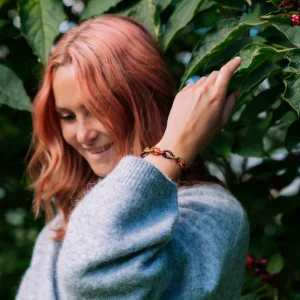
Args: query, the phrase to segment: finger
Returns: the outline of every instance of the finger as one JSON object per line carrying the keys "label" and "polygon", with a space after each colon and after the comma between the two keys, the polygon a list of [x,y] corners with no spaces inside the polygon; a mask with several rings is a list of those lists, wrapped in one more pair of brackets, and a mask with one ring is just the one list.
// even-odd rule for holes
{"label": "finger", "polygon": [[225,103],[224,108],[221,119],[221,123],[224,125],[227,123],[235,105],[236,101],[237,97],[238,98],[240,91],[240,89],[238,89],[231,93],[227,98]]}
{"label": "finger", "polygon": [[206,83],[207,77],[206,76],[202,76],[195,84],[197,86],[201,86],[205,81]]}
{"label": "finger", "polygon": [[219,73],[219,71],[213,71],[209,76],[206,82],[206,84],[213,85],[214,85]]}
{"label": "finger", "polygon": [[195,83],[189,83],[185,85],[181,90],[181,91],[185,91],[195,86]]}
{"label": "finger", "polygon": [[232,78],[234,73],[240,65],[241,63],[241,59],[240,57],[236,57],[228,62],[228,63],[221,68],[219,72],[218,77],[216,80],[215,85],[223,95],[224,96],[226,96],[228,85]]}

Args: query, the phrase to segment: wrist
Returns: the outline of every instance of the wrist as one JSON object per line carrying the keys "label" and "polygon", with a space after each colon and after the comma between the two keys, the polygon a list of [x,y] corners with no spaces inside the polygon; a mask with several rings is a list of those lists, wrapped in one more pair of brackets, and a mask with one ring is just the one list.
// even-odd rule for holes
{"label": "wrist", "polygon": [[[182,153],[188,155],[189,151],[188,153],[183,147],[175,147],[175,144],[166,143],[162,142],[157,143],[152,149],[145,150],[141,156],[156,167],[173,181],[177,181],[180,178],[182,181],[190,171],[186,161],[191,161],[195,158],[190,155],[188,156],[188,160],[186,160],[186,157],[183,157],[182,154],[178,155],[178,153]],[[176,153],[172,151],[175,149]],[[161,151],[166,151],[165,153]]]}
{"label": "wrist", "polygon": [[159,142],[158,142],[156,146],[160,148],[162,150],[170,150],[175,156],[180,157],[184,160],[186,165],[188,166],[191,164],[198,153],[195,152],[192,146],[182,141],[183,142],[171,142],[163,139]]}
{"label": "wrist", "polygon": [[149,154],[143,159],[150,163],[158,169],[174,182],[177,182],[179,179],[182,171],[180,166],[176,164],[176,162],[172,159],[167,159],[161,156],[157,156],[150,154]]}

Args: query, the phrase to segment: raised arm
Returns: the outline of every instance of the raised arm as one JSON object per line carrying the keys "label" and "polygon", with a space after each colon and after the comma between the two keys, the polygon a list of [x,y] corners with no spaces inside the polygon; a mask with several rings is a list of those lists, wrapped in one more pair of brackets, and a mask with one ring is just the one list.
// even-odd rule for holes
{"label": "raised arm", "polygon": [[113,171],[103,180],[96,185],[80,202],[73,212],[70,218],[67,231],[58,260],[58,279],[63,299],[135,299],[159,299],[170,284],[172,277],[172,266],[166,246],[171,239],[174,226],[178,217],[177,196],[177,185],[170,180],[154,166],[140,158],[128,156],[123,158]]}
{"label": "raised arm", "polygon": [[[96,185],[80,202],[71,215],[67,231],[58,260],[58,280],[63,299],[135,299],[167,299],[174,277],[181,276],[176,272],[183,262],[176,259],[180,256],[177,247],[182,242],[174,237],[174,232],[181,232],[182,228],[178,226],[177,186],[172,180],[176,181],[180,173],[179,167],[173,162],[163,158],[148,155],[145,159],[126,156],[107,177]],[[170,113],[165,134],[157,146],[172,150],[176,155],[184,158],[188,165],[195,157],[214,137],[226,123],[233,108],[237,93],[227,96],[227,85],[240,63],[240,59],[233,59],[218,72],[213,72],[208,78],[204,77],[197,83],[184,88],[176,97]],[[240,236],[245,236],[246,230],[237,230],[236,225],[247,227],[239,224],[247,223],[246,218],[239,214],[233,213],[231,218],[235,220],[233,229],[229,223],[221,223],[228,235],[234,237],[232,241],[218,244],[215,233],[220,231],[215,220],[208,229],[205,222],[199,236],[210,231],[210,238],[217,246],[214,258],[225,270],[216,270],[218,276],[213,272],[208,275],[214,278],[213,283],[202,279],[199,270],[192,273],[199,286],[195,292],[196,298],[220,295],[218,285],[225,271],[231,269],[224,265],[224,258],[228,259],[236,244],[240,244]],[[195,262],[197,253],[182,256],[183,261]],[[210,268],[209,263],[217,263],[207,261],[205,267]],[[192,244],[191,247],[199,247],[201,244]],[[236,254],[243,258],[244,252]],[[218,250],[222,254],[218,259]],[[237,269],[241,270],[240,262]]]}
{"label": "raised arm", "polygon": [[105,179],[97,184],[76,207],[70,218],[67,233],[60,252],[58,263],[58,275],[59,289],[63,299],[94,299],[135,300],[146,299],[150,300],[161,299],[239,299],[248,243],[248,221],[244,210],[235,198],[221,186],[211,185],[179,188],[179,204],[177,200],[177,186],[155,167],[149,163],[139,158],[126,156],[119,164]]}

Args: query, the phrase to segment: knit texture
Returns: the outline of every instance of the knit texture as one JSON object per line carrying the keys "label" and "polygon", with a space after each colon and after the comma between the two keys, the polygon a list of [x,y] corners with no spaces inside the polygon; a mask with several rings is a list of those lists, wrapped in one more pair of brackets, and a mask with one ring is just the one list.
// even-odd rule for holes
{"label": "knit texture", "polygon": [[63,242],[55,242],[50,239],[53,234],[50,229],[58,223],[58,217],[49,223],[41,232],[36,242],[31,263],[22,279],[16,300],[90,300],[94,299],[117,300],[161,299],[172,300],[231,300],[240,299],[245,263],[249,242],[249,227],[247,215],[241,205],[228,190],[217,184],[200,184],[180,187],[151,164],[140,158],[132,156],[125,156],[107,177],[96,184],[77,205],[70,216],[67,231]]}

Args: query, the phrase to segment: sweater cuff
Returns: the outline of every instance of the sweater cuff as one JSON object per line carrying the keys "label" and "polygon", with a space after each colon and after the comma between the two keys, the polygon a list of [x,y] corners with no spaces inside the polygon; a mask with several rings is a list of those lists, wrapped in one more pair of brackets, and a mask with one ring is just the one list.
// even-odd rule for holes
{"label": "sweater cuff", "polygon": [[126,186],[127,188],[131,188],[135,191],[145,193],[150,187],[153,189],[172,189],[177,188],[177,184],[175,183],[163,173],[153,165],[147,161],[139,157],[129,155],[122,158],[117,165],[109,175],[108,177],[114,178],[116,184],[122,186]]}

